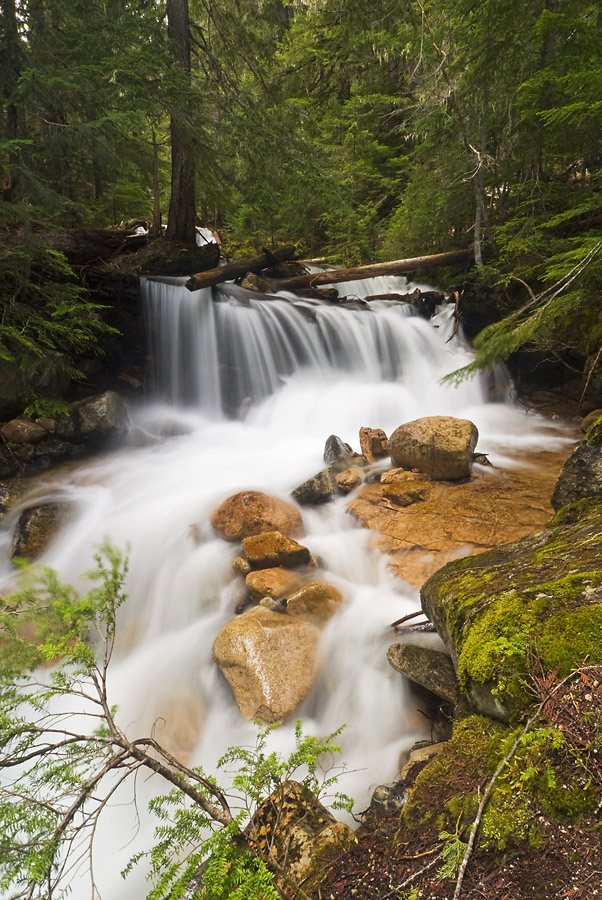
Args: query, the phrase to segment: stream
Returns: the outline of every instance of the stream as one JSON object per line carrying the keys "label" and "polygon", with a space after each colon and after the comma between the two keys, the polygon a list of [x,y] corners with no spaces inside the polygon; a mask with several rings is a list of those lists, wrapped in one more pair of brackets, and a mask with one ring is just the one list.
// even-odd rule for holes
{"label": "stream", "polygon": [[[332,432],[357,449],[360,426],[382,427],[388,435],[403,422],[425,415],[452,415],[471,419],[480,431],[478,450],[488,453],[494,466],[511,469],[515,458],[564,447],[567,438],[556,423],[526,412],[512,401],[512,386],[503,370],[453,386],[441,384],[441,378],[469,362],[473,354],[459,332],[448,344],[454,322],[447,307],[427,322],[409,306],[388,300],[372,301],[367,308],[253,294],[233,285],[191,293],[174,280],[146,281],[143,292],[153,371],[148,401],[132,409],[129,443],[48,477],[47,497],[68,500],[74,513],[42,559],[66,581],[80,585],[80,574],[91,567],[94,550],[106,536],[119,548],[129,547],[128,602],[121,608],[110,686],[120,723],[131,737],[152,733],[172,752],[210,772],[228,745],[254,744],[256,728],[241,718],[229,687],[211,658],[213,639],[232,617],[243,584],[230,570],[239,547],[216,538],[208,521],[213,510],[233,492],[254,489],[288,499],[291,490],[323,467],[324,442]],[[418,590],[391,573],[385,557],[370,545],[369,536],[345,510],[346,497],[324,506],[301,509],[307,534],[301,540],[321,562],[323,578],[343,591],[345,606],[322,632],[318,680],[295,714],[307,733],[325,735],[344,724],[342,759],[349,769],[339,787],[356,799],[356,811],[366,808],[374,787],[395,777],[401,752],[430,733],[402,677],[389,666],[385,651],[393,639],[389,623],[419,608]],[[120,871],[134,851],[149,844],[154,823],[144,814],[145,802],[161,785],[140,779],[137,809],[128,785],[114,799],[95,840],[96,882],[104,900],[142,900],[149,886],[140,870],[123,882]],[[406,290],[405,278],[387,278],[352,284],[346,292],[357,296]],[[12,578],[7,552],[18,509],[5,520],[0,537],[0,570],[5,586]],[[294,747],[292,722],[272,734],[271,745],[284,752]],[[72,897],[81,900],[91,895],[84,865]]]}

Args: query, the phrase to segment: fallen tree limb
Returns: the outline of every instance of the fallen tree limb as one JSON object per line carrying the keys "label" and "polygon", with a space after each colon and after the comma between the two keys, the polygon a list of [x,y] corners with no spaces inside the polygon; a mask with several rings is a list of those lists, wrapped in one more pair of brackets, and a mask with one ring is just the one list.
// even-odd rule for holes
{"label": "fallen tree limb", "polygon": [[451,265],[470,261],[473,257],[473,248],[462,249],[433,255],[410,258],[354,268],[334,270],[282,279],[275,279],[271,281],[276,290],[293,290],[298,287],[315,286],[357,280],[386,275],[397,275],[419,270]]}
{"label": "fallen tree limb", "polygon": [[278,262],[291,259],[294,254],[294,247],[290,245],[271,251],[267,251],[255,257],[236,260],[225,265],[192,275],[188,280],[185,285],[188,290],[192,291],[211,286],[243,276],[248,272],[258,273]]}

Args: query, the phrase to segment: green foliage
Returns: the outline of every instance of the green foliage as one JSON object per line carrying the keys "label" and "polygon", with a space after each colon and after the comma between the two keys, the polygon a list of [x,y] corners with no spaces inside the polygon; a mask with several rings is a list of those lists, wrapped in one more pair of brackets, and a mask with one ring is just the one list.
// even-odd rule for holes
{"label": "green foliage", "polygon": [[443,865],[438,869],[437,876],[438,880],[444,880],[456,877],[467,848],[467,843],[461,840],[459,831],[460,821],[459,817],[453,834],[445,830],[441,831],[439,835],[439,840],[444,841],[442,852]]}
{"label": "green foliage", "polygon": [[[143,859],[149,864],[149,900],[176,900],[203,871],[196,896],[205,900],[237,899],[277,900],[270,863],[257,848],[254,853],[244,831],[259,807],[277,787],[294,777],[314,796],[332,795],[338,776],[330,772],[334,756],[341,748],[334,742],[340,731],[322,739],[304,735],[300,722],[295,727],[295,749],[285,758],[268,748],[273,726],[259,729],[255,746],[229,748],[217,766],[230,774],[228,794],[200,768],[190,769],[171,756],[152,738],[129,739],[117,724],[106,677],[113,653],[117,612],[126,599],[124,588],[128,561],[107,542],[95,554],[95,569],[84,577],[95,583],[85,594],[61,583],[53,569],[24,569],[21,590],[3,599],[0,608],[0,769],[4,771],[0,805],[3,832],[0,838],[0,889],[40,900],[66,896],[73,872],[87,855],[99,818],[115,789],[142,767],[161,775],[172,788],[168,794],[156,797],[149,806],[158,820],[154,846],[134,856],[125,873]],[[353,802],[346,795],[334,790],[334,806],[350,810]]]}

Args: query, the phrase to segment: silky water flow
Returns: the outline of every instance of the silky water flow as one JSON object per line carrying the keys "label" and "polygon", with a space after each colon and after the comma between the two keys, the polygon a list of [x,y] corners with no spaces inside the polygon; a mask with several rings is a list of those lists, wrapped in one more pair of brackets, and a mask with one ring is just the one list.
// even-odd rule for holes
{"label": "silky water flow", "polygon": [[[128,598],[119,615],[116,649],[110,672],[110,702],[118,706],[118,720],[131,738],[152,734],[174,754],[211,772],[227,746],[255,743],[256,727],[242,719],[229,687],[211,658],[214,637],[232,617],[241,583],[230,568],[239,548],[216,537],[208,521],[213,510],[230,495],[250,488],[289,499],[290,490],[322,468],[325,439],[334,432],[357,449],[360,426],[378,427],[390,434],[399,424],[424,415],[453,415],[472,419],[480,431],[479,447],[497,465],[510,465],[514,453],[551,447],[559,441],[557,429],[539,416],[528,416],[511,401],[509,384],[500,370],[493,399],[488,379],[480,376],[457,386],[441,383],[442,377],[471,361],[471,351],[459,332],[448,342],[454,323],[448,307],[427,322],[409,306],[387,300],[341,306],[284,295],[260,296],[233,285],[189,293],[178,279],[146,280],[143,293],[153,368],[151,400],[131,410],[130,444],[69,469],[61,481],[49,481],[46,497],[68,501],[73,516],[40,561],[56,569],[63,581],[80,584],[79,574],[91,568],[93,553],[106,536],[117,548],[129,547]],[[416,709],[405,680],[387,664],[386,648],[395,638],[388,624],[419,607],[418,591],[390,574],[385,557],[369,546],[369,536],[345,511],[345,497],[328,504],[302,510],[306,533],[302,540],[323,566],[321,577],[341,589],[346,603],[321,633],[319,672],[311,692],[295,712],[306,732],[324,736],[344,724],[342,760],[350,771],[340,779],[340,789],[355,797],[357,811],[365,808],[375,786],[395,778],[401,751],[430,734],[427,721]],[[143,812],[150,796],[166,787],[155,777],[137,782],[137,807],[132,806],[132,784],[122,788],[105,811],[96,837],[95,878],[104,900],[142,900],[150,888],[141,869],[123,881],[119,872],[138,849],[150,846],[155,822]],[[388,278],[344,286],[343,293],[357,297],[405,289],[405,280]],[[11,577],[8,548],[19,509],[6,519],[0,541],[5,586]],[[294,748],[292,722],[273,732],[269,744],[284,753]],[[72,895],[77,900],[91,896],[85,861]]]}

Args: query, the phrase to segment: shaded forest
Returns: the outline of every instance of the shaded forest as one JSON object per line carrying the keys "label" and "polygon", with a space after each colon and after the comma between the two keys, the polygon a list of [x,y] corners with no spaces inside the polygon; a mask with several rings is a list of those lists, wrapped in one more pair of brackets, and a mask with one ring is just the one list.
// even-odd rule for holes
{"label": "shaded forest", "polygon": [[142,0],[1,0],[0,136],[2,267],[1,359],[27,367],[53,349],[65,353],[72,367],[104,326],[55,243],[45,240],[46,229],[107,227],[132,218],[146,219],[157,236],[167,222],[167,239],[193,243],[195,224],[217,228],[229,255],[247,255],[268,244],[295,242],[299,256],[326,256],[331,262],[351,265],[473,247],[475,267],[442,273],[447,286],[469,285],[496,306],[496,321],[477,337],[479,367],[523,347],[534,347],[596,383],[602,335],[598,298],[602,276],[602,14],[597,3],[580,0],[299,0],[287,4],[278,0]]}

